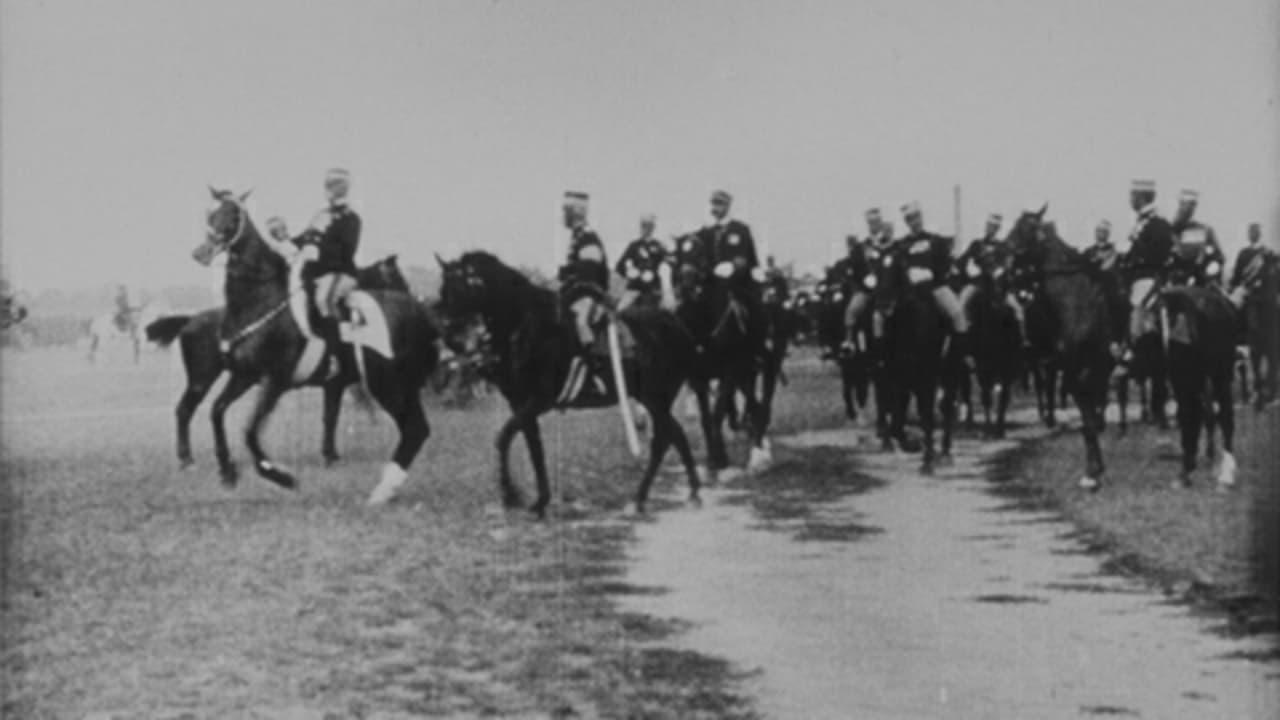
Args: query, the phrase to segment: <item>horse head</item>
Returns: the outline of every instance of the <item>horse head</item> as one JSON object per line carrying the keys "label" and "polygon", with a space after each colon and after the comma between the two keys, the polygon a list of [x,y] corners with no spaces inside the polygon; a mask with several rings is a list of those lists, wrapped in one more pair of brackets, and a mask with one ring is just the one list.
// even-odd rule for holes
{"label": "horse head", "polygon": [[399,267],[397,255],[393,254],[375,262],[369,269],[376,275],[377,288],[410,292],[409,284]]}
{"label": "horse head", "polygon": [[195,260],[203,265],[209,265],[217,254],[229,250],[252,232],[256,233],[244,203],[252,190],[237,196],[229,190],[220,190],[209,187],[214,202],[206,212],[206,235],[204,240],[192,253]]}

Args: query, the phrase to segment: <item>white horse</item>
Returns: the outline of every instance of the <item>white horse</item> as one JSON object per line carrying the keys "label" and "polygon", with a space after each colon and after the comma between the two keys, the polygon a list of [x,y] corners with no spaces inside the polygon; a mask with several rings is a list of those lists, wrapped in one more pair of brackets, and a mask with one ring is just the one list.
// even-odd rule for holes
{"label": "white horse", "polygon": [[88,359],[90,363],[96,363],[100,351],[104,349],[104,345],[124,344],[131,348],[133,361],[136,365],[140,361],[141,349],[146,340],[144,327],[158,317],[157,310],[148,305],[130,310],[124,318],[123,328],[118,321],[118,314],[114,312],[101,314],[91,319],[88,326]]}

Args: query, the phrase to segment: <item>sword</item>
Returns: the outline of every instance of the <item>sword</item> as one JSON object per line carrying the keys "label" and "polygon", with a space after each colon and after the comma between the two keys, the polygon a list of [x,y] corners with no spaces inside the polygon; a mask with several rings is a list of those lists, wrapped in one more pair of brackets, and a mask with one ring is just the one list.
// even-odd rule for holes
{"label": "sword", "polygon": [[612,369],[618,400],[618,405],[621,413],[629,449],[634,457],[640,457],[641,453],[640,443],[633,419],[623,371],[620,344],[616,323],[619,321],[615,317],[607,323],[607,336]]}

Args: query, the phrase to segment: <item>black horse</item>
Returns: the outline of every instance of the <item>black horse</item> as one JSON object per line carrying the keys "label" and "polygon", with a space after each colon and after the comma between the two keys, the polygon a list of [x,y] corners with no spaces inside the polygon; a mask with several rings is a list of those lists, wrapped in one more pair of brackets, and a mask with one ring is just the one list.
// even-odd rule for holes
{"label": "black horse", "polygon": [[[757,378],[766,362],[762,348],[754,346],[753,335],[765,333],[764,317],[752,317],[746,305],[734,296],[733,278],[718,276],[704,265],[705,258],[698,257],[696,240],[689,236],[676,238],[674,279],[678,303],[676,314],[695,342],[698,358],[688,382],[697,401],[709,457],[709,467],[714,471],[728,468],[729,461],[723,437],[723,425],[734,409],[735,397],[739,393],[744,399],[744,422],[751,446],[747,468],[760,469],[771,461],[771,450],[766,439],[770,412],[756,395]],[[716,385],[714,403],[709,399],[712,382]]]}
{"label": "black horse", "polygon": [[1012,308],[1005,301],[1005,294],[1009,287],[1008,272],[1002,267],[989,268],[977,281],[977,289],[970,301],[973,321],[972,331],[975,343],[975,368],[974,372],[980,392],[983,409],[985,430],[988,436],[999,438],[1005,436],[1007,411],[1012,387],[1021,373],[1023,353],[1019,327]]}
{"label": "black horse", "polygon": [[818,311],[817,322],[817,335],[825,356],[830,357],[839,369],[841,380],[841,396],[845,409],[846,418],[855,421],[859,420],[859,410],[866,410],[873,366],[872,331],[869,312],[864,312],[855,331],[855,348],[851,351],[843,346],[845,335],[845,312],[848,302],[847,289],[835,278],[829,277],[818,287],[817,298]]}
{"label": "black horse", "polygon": [[[192,254],[199,263],[208,264],[218,252],[228,253],[224,289],[225,311],[218,340],[231,378],[223,397],[230,403],[255,384],[262,387],[244,435],[258,475],[285,488],[296,488],[295,476],[270,461],[260,444],[259,431],[283,393],[307,382],[303,366],[319,339],[305,333],[289,309],[292,301],[305,290],[290,288],[288,261],[265,243],[243,205],[245,197],[210,188],[215,204],[208,212],[206,239]],[[325,350],[336,354],[343,373],[355,366],[366,389],[395,421],[401,438],[369,500],[372,505],[389,500],[407,478],[407,470],[429,435],[429,427],[419,394],[438,361],[438,332],[430,320],[425,307],[407,292],[380,290],[354,293],[347,303],[364,318],[357,331],[359,342]],[[218,459],[224,484],[235,484],[238,473],[223,442],[219,444]],[[323,373],[324,363],[311,373]]]}
{"label": "black horse", "polygon": [[[896,249],[882,255],[875,266],[877,279],[873,295],[874,306],[884,317],[883,348],[883,366],[876,385],[883,386],[888,416],[888,428],[883,440],[890,449],[894,440],[906,446],[905,424],[909,402],[914,397],[923,437],[921,474],[931,474],[937,462],[949,465],[953,430],[956,416],[956,390],[959,384],[959,371],[963,364],[955,344],[951,340],[950,321],[939,308],[928,283],[912,283],[907,273],[907,261],[903,249]],[[934,441],[938,409],[942,416],[942,433],[940,453],[935,452]]]}
{"label": "black horse", "polygon": [[1038,416],[1046,427],[1053,428],[1057,426],[1057,408],[1060,394],[1059,369],[1057,365],[1055,344],[1058,333],[1057,320],[1043,286],[1041,274],[1015,267],[1011,279],[1017,296],[1024,309],[1027,332],[1026,346],[1023,356],[1024,369],[1030,377],[1032,389],[1035,396]]}
{"label": "black horse", "polygon": [[[1217,479],[1221,486],[1232,486],[1235,481],[1236,464],[1233,454],[1234,416],[1232,389],[1235,367],[1234,339],[1239,319],[1234,307],[1222,292],[1212,288],[1185,286],[1165,288],[1159,295],[1158,308],[1167,318],[1167,367],[1177,406],[1177,415],[1182,447],[1182,472],[1177,484],[1188,485],[1197,460],[1201,427],[1205,427],[1210,450],[1206,455],[1212,455],[1212,433],[1215,425],[1222,435],[1222,457]],[[1212,413],[1216,404],[1216,418]]]}
{"label": "black horse", "polygon": [[[539,518],[545,517],[551,494],[538,418],[552,409],[599,407],[617,403],[619,392],[610,379],[606,398],[562,399],[578,343],[570,318],[563,317],[556,292],[533,284],[526,276],[485,252],[474,251],[450,262],[437,258],[442,268],[441,309],[452,318],[481,316],[491,341],[493,382],[508,402],[513,413],[498,433],[499,482],[505,507],[512,508],[523,503],[510,475],[509,448],[517,432],[524,435],[537,481],[538,497],[530,509]],[[669,447],[674,445],[687,473],[691,500],[697,502],[700,483],[687,437],[670,408],[697,361],[693,340],[672,313],[649,307],[634,307],[615,315],[613,321],[625,324],[634,339],[634,356],[622,360],[626,393],[640,402],[648,413],[652,429],[648,466],[635,496],[636,510],[643,514],[652,482]]]}
{"label": "black horse", "polygon": [[762,424],[766,428],[771,425],[773,400],[779,383],[785,384],[787,380],[783,367],[789,348],[799,329],[799,319],[791,298],[787,297],[783,289],[771,284],[765,284],[762,306],[764,313],[766,343],[764,360],[760,377],[760,400],[763,417]]}
{"label": "black horse", "polygon": [[[176,406],[177,454],[181,466],[185,468],[194,463],[189,438],[190,421],[196,409],[227,367],[219,342],[225,312],[220,306],[192,315],[172,315],[162,317],[148,324],[145,330],[147,340],[165,348],[178,339],[187,380],[186,387]],[[339,461],[335,439],[337,422],[344,390],[358,379],[352,372],[346,372],[330,378],[318,377],[305,384],[323,387],[324,401],[322,454],[327,466]],[[358,286],[365,289],[409,292],[409,287],[398,266],[396,256],[392,255],[360,270],[357,276]],[[232,379],[214,401],[211,416],[218,457],[228,456],[223,418],[227,409],[238,396],[229,394],[244,386],[242,382]]]}
{"label": "black horse", "polygon": [[1014,253],[1014,271],[1020,275],[1034,277],[1042,290],[1047,307],[1047,320],[1055,331],[1053,360],[1080,411],[1086,454],[1086,471],[1080,482],[1081,487],[1092,490],[1099,489],[1105,469],[1098,437],[1105,424],[1103,413],[1106,401],[1108,381],[1116,361],[1108,350],[1114,322],[1124,322],[1125,318],[1113,318],[1102,273],[1080,253],[1055,236],[1048,235],[1042,227],[1047,205],[1036,212],[1023,212],[1006,238]]}

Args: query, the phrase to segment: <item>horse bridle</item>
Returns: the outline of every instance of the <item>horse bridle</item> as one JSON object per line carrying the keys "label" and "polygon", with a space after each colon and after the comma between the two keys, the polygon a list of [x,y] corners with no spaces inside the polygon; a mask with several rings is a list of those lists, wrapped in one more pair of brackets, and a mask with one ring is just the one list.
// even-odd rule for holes
{"label": "horse bridle", "polygon": [[[233,237],[229,240],[222,244],[224,248],[230,250],[243,236],[247,226],[247,212],[240,202],[234,199],[234,197],[229,194],[222,198],[222,202],[229,202],[237,209],[237,228]],[[206,232],[208,236],[214,236],[218,234],[210,224],[208,218],[206,218]]]}

